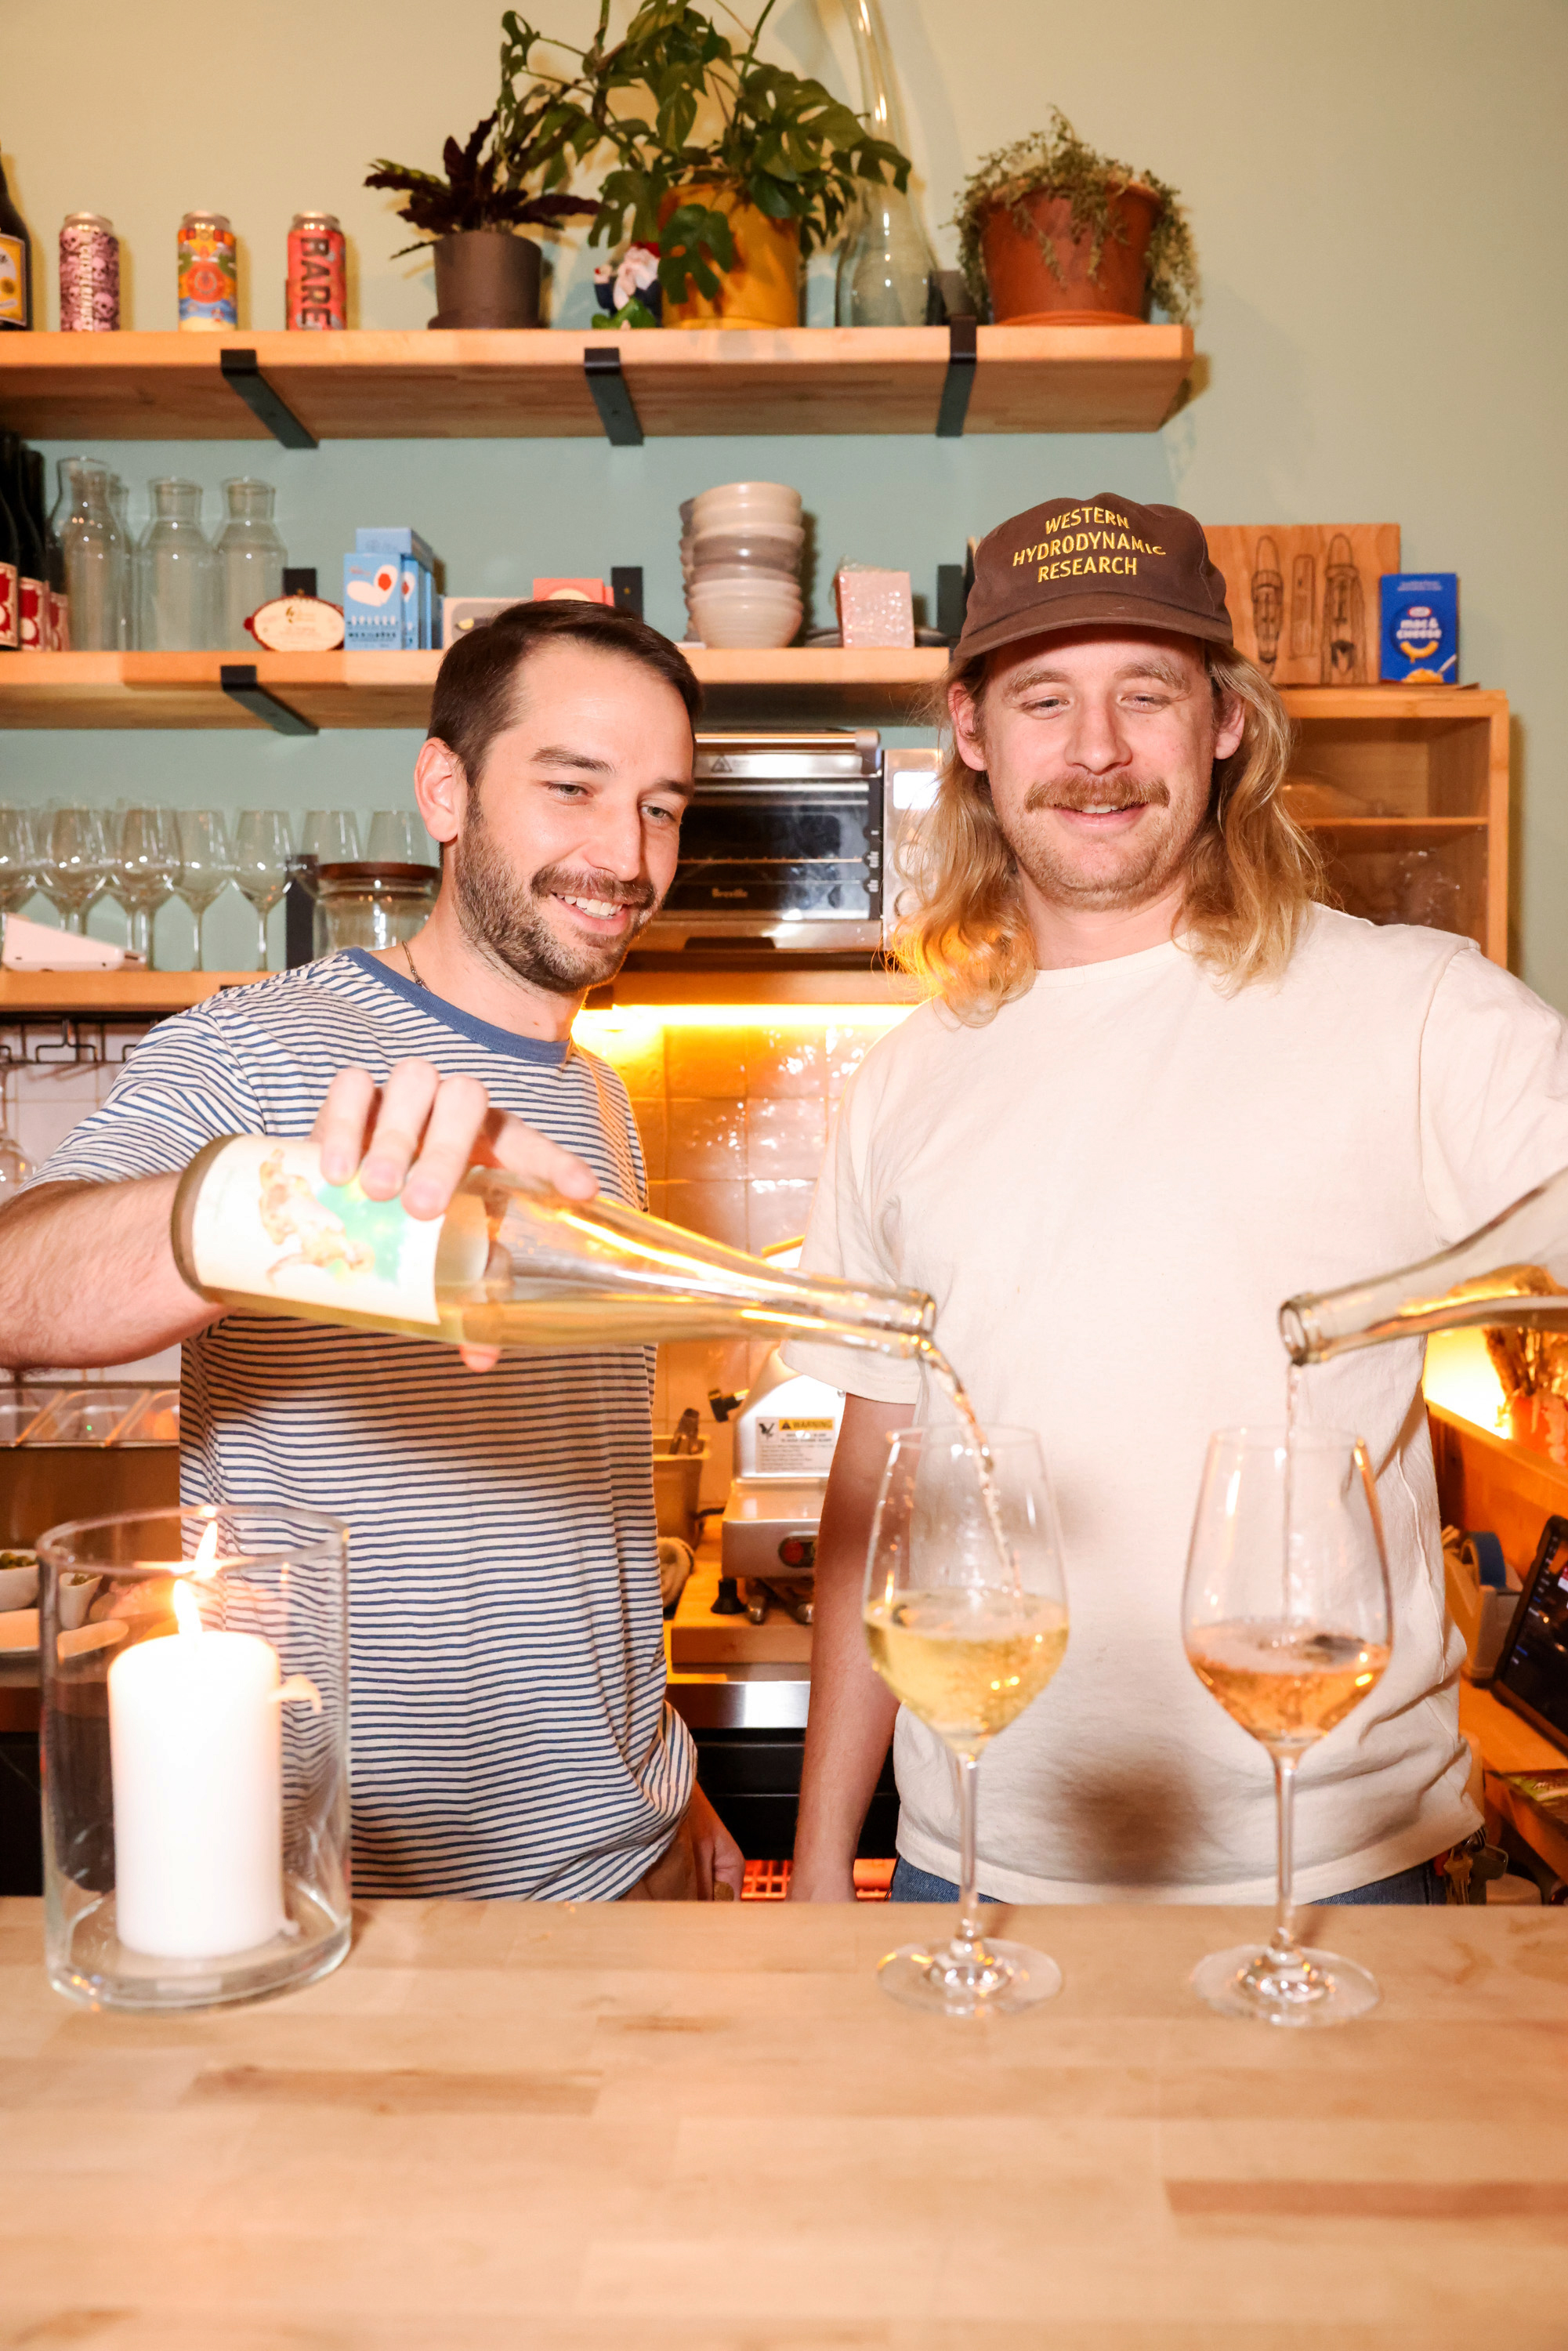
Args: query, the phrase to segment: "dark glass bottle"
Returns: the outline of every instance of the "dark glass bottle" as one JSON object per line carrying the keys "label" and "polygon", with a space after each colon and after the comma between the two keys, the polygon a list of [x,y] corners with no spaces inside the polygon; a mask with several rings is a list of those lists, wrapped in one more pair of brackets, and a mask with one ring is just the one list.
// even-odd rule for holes
{"label": "dark glass bottle", "polygon": [[0,330],[30,330],[34,324],[33,254],[31,236],[9,193],[2,163],[0,166]]}
{"label": "dark glass bottle", "polygon": [[6,486],[0,466],[0,653],[15,652],[19,647],[18,593],[20,537],[6,493]]}
{"label": "dark glass bottle", "polygon": [[54,528],[48,507],[47,472],[42,452],[30,448],[25,452],[28,487],[46,549],[46,573],[49,598],[46,647],[52,652],[69,649],[69,606],[64,551]]}
{"label": "dark glass bottle", "polygon": [[16,434],[0,432],[0,487],[10,507],[18,539],[17,643],[22,651],[43,651],[47,643],[48,608],[46,548],[27,490],[24,446]]}

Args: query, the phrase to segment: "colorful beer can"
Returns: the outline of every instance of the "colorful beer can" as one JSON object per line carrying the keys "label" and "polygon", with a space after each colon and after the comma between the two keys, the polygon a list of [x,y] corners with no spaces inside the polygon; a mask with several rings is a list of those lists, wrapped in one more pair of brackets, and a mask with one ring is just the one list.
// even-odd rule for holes
{"label": "colorful beer can", "polygon": [[222,331],[237,328],[237,287],[235,238],[228,217],[215,213],[188,213],[182,221],[178,235],[178,326],[183,329]]}
{"label": "colorful beer can", "polygon": [[300,213],[294,217],[287,238],[287,273],[286,287],[286,328],[290,330],[342,330],[346,325],[345,241],[339,219],[329,213]]}
{"label": "colorful beer can", "polygon": [[93,213],[78,213],[68,216],[59,234],[60,328],[62,331],[118,331],[120,326],[120,247],[110,221]]}

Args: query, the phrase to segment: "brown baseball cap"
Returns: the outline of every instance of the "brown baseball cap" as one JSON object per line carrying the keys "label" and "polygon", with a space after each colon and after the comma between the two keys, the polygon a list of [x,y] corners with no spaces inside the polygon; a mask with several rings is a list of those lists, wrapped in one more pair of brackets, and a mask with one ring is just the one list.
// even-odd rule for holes
{"label": "brown baseball cap", "polygon": [[1012,517],[987,535],[975,552],[975,574],[956,654],[960,660],[1032,635],[1089,624],[1158,629],[1226,644],[1234,643],[1222,575],[1210,559],[1202,528],[1192,515],[1169,506],[1138,504],[1111,492],[1086,500],[1053,499]]}

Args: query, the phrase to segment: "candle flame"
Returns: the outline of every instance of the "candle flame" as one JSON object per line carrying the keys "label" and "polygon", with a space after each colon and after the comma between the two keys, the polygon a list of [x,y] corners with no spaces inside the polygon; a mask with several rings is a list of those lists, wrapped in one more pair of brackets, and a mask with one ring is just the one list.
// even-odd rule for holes
{"label": "candle flame", "polygon": [[183,1635],[201,1635],[204,1630],[199,1606],[191,1586],[191,1581],[211,1582],[217,1573],[216,1559],[218,1526],[215,1517],[208,1526],[188,1568],[182,1570],[174,1578],[172,1596],[173,1610],[180,1633]]}
{"label": "candle flame", "polygon": [[208,1526],[191,1563],[189,1573],[198,1580],[208,1581],[215,1577],[217,1572],[215,1557],[218,1541],[218,1523],[215,1516]]}
{"label": "candle flame", "polygon": [[172,1604],[180,1634],[200,1635],[204,1630],[199,1606],[184,1574],[175,1578],[173,1585]]}

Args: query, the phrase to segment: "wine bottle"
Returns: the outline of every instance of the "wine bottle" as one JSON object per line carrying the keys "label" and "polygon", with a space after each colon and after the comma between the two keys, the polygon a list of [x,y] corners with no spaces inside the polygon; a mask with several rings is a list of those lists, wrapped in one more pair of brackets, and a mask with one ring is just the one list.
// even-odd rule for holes
{"label": "wine bottle", "polygon": [[1430,1259],[1393,1272],[1322,1293],[1305,1293],[1285,1301],[1280,1315],[1281,1336],[1294,1364],[1320,1362],[1354,1349],[1444,1329],[1476,1326],[1568,1330],[1568,1170],[1563,1170],[1519,1200],[1485,1227]]}
{"label": "wine bottle", "polygon": [[935,1304],[921,1291],[870,1290],[780,1270],[603,1196],[580,1203],[511,1173],[471,1168],[443,1219],[416,1220],[396,1201],[368,1199],[356,1178],[338,1186],[324,1179],[315,1143],[252,1135],[214,1138],[188,1165],[171,1214],[173,1252],[183,1280],[204,1297],[235,1309],[476,1345],[541,1350],[594,1349],[664,1341],[805,1332],[902,1355],[928,1354]]}
{"label": "wine bottle", "polygon": [[10,195],[4,170],[0,163],[0,330],[31,330],[34,320],[33,262],[31,240],[26,225]]}
{"label": "wine bottle", "polygon": [[11,507],[3,469],[0,465],[0,652],[17,651],[19,644],[18,604],[19,598],[20,536]]}
{"label": "wine bottle", "polygon": [[58,618],[56,611],[57,585],[61,598],[64,592],[64,557],[53,537],[47,508],[45,464],[41,451],[23,444],[22,469],[26,496],[43,557],[43,588],[39,619],[39,643],[42,650],[61,650],[57,638]]}
{"label": "wine bottle", "polygon": [[18,535],[17,642],[21,651],[44,651],[47,638],[47,589],[46,550],[28,493],[22,444],[16,434],[0,432],[0,479]]}

